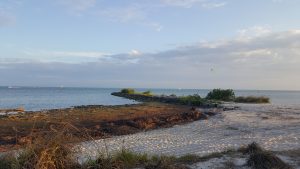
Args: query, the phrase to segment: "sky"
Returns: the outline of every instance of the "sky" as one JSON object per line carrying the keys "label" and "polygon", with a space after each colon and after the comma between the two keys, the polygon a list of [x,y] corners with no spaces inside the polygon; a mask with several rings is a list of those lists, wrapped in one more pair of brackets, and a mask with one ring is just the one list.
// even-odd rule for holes
{"label": "sky", "polygon": [[203,88],[207,89],[216,88],[286,90],[300,90],[300,21],[300,0],[112,0],[0,0],[0,86],[60,86],[83,87],[117,87],[150,88]]}

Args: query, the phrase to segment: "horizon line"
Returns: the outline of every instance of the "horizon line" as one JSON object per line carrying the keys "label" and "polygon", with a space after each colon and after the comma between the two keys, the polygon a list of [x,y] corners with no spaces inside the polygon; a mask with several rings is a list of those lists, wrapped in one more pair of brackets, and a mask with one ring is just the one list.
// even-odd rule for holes
{"label": "horizon line", "polygon": [[65,85],[57,86],[30,86],[8,85],[3,85],[5,86],[0,86],[2,88],[11,88],[9,87],[16,88],[81,88],[100,89],[121,89],[126,88],[139,89],[143,89],[166,90],[204,90],[223,89],[231,89],[237,91],[276,91],[280,92],[281,91],[286,91],[291,92],[295,91],[296,92],[300,92],[300,89],[290,89],[292,90],[286,89],[244,89],[226,88],[187,88],[178,88],[170,87],[172,88],[158,87],[104,87],[86,86],[63,86]]}

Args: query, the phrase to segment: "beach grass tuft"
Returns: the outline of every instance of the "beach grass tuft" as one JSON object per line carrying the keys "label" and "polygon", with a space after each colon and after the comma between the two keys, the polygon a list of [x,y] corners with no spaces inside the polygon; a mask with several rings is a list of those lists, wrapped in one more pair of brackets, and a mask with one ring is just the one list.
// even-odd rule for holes
{"label": "beach grass tuft", "polygon": [[4,168],[5,165],[7,169],[61,169],[78,168],[79,164],[76,161],[73,155],[74,155],[72,147],[70,144],[71,141],[74,141],[74,136],[71,136],[69,131],[70,127],[68,124],[63,123],[54,127],[55,126],[50,126],[50,128],[47,132],[43,133],[35,134],[32,133],[30,140],[19,152],[13,155],[12,154],[3,156],[0,165],[0,169]]}
{"label": "beach grass tuft", "polygon": [[[271,152],[265,150],[255,143],[250,144],[246,147],[241,148],[238,150],[229,150],[222,152],[217,152],[204,156],[200,156],[192,154],[188,154],[180,157],[161,155],[153,155],[138,153],[124,149],[121,150],[113,154],[99,153],[98,158],[86,160],[83,164],[79,164],[74,157],[74,152],[67,143],[60,139],[56,141],[48,140],[52,143],[47,143],[46,140],[43,140],[44,145],[29,147],[18,155],[7,154],[0,157],[0,168],[3,169],[132,169],[136,168],[155,169],[189,169],[189,165],[210,160],[214,158],[219,158],[241,152],[248,155],[245,165],[257,169],[267,169],[269,168],[288,169],[292,168]],[[224,165],[225,168],[235,168],[234,163],[230,162]]]}
{"label": "beach grass tuft", "polygon": [[271,168],[282,169],[291,169],[291,167],[270,151],[267,151],[260,147],[257,143],[254,142],[243,148],[239,148],[241,149],[239,150],[245,154],[248,154],[249,156],[247,160],[247,166],[257,169],[267,169]]}

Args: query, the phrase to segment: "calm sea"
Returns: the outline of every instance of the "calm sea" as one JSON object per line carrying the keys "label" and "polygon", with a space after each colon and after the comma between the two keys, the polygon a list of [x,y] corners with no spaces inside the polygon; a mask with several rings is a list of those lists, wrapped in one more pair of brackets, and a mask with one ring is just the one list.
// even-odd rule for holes
{"label": "calm sea", "polygon": [[[62,88],[58,87],[15,87],[11,88],[7,87],[0,87],[0,109],[24,107],[26,111],[31,111],[44,109],[65,108],[73,106],[84,105],[113,105],[132,104],[136,102],[118,97],[116,97],[109,94],[113,92],[120,91],[120,89],[112,88],[76,88],[66,87]],[[267,96],[271,98],[272,104],[291,105],[300,105],[300,91],[276,91],[254,90],[236,90],[235,92],[237,96],[246,96],[250,95],[255,96]],[[204,97],[210,90],[198,89],[150,89],[153,93],[158,94],[164,94],[168,95],[170,94],[183,95],[198,94]],[[137,89],[140,91],[144,91],[149,89]]]}

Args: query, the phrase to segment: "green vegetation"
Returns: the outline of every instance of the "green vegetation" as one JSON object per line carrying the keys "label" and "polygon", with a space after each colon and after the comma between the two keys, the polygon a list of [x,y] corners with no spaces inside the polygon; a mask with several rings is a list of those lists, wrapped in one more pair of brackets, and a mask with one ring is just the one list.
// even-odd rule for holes
{"label": "green vegetation", "polygon": [[125,88],[120,91],[120,92],[124,94],[134,94],[138,95],[151,96],[153,95],[151,91],[149,90],[142,92],[138,92],[131,88]]}
{"label": "green vegetation", "polygon": [[141,93],[144,95],[147,96],[152,96],[153,95],[151,91],[149,90]]}
{"label": "green vegetation", "polygon": [[[152,156],[145,154],[135,153],[124,149],[113,154],[109,154],[104,152],[99,152],[98,158],[88,160],[82,164],[78,163],[76,156],[76,149],[74,149],[70,143],[79,141],[75,135],[70,134],[72,130],[79,130],[70,124],[62,122],[57,126],[51,126],[47,133],[32,134],[30,137],[30,141],[22,148],[18,154],[13,153],[0,156],[0,168],[3,169],[131,169],[139,167],[151,169],[178,168],[176,163],[179,163],[179,158],[171,156]],[[91,136],[82,133],[81,137],[87,137],[91,138]]]}
{"label": "green vegetation", "polygon": [[128,94],[134,94],[135,92],[135,90],[131,88],[125,88],[121,90],[121,93]]}
{"label": "green vegetation", "polygon": [[231,89],[214,89],[208,93],[206,97],[206,99],[211,100],[228,101],[233,101],[235,97],[235,94],[233,90]]}
{"label": "green vegetation", "polygon": [[0,168],[3,169],[18,169],[20,168],[18,164],[19,164],[17,160],[17,158],[15,158],[12,154],[8,154],[4,156],[1,156],[0,159]]}
{"label": "green vegetation", "polygon": [[270,103],[270,99],[267,97],[262,96],[260,97],[252,96],[249,96],[245,97],[236,97],[234,101],[238,103]]}
{"label": "green vegetation", "polygon": [[99,157],[94,160],[90,159],[85,162],[84,164],[79,164],[74,157],[73,159],[67,158],[71,156],[72,152],[68,152],[67,154],[59,154],[61,153],[51,154],[57,150],[53,147],[48,149],[41,149],[42,153],[35,154],[35,150],[27,150],[19,156],[15,157],[12,155],[1,156],[0,161],[0,168],[3,169],[131,169],[135,168],[140,167],[148,169],[173,169],[186,168],[186,164],[192,164],[197,162],[206,161],[212,158],[216,158],[221,156],[222,153],[215,153],[220,155],[206,156],[202,157],[195,155],[186,155],[181,157],[169,156],[159,156],[155,155],[151,156],[146,154],[141,154],[130,151],[124,149],[117,153],[112,155],[105,155],[101,154]]}
{"label": "green vegetation", "polygon": [[107,156],[101,155],[95,160],[90,160],[85,163],[82,165],[82,169],[104,169],[121,168],[119,169],[128,168],[134,168],[137,166],[141,165],[145,165],[149,160],[149,158],[147,154],[144,154],[134,153],[130,151],[124,149],[119,152],[115,153],[117,154]]}
{"label": "green vegetation", "polygon": [[239,103],[270,103],[270,99],[268,97],[260,96],[262,97],[252,96],[243,96],[235,97],[235,94],[233,90],[231,89],[214,89],[208,93],[206,97],[206,99],[211,100],[228,101],[233,101]]}
{"label": "green vegetation", "polygon": [[[0,168],[3,169],[132,169],[136,168],[147,169],[185,169],[189,168],[188,165],[200,162],[204,162],[216,158],[221,158],[225,156],[231,157],[244,154],[248,156],[245,165],[257,169],[275,168],[282,169],[291,169],[291,167],[271,152],[263,149],[256,143],[249,144],[247,147],[243,147],[237,150],[229,150],[222,152],[217,152],[204,156],[200,156],[192,154],[188,154],[180,157],[159,155],[152,155],[137,153],[124,149],[114,154],[100,153],[98,158],[88,160],[82,164],[79,164],[74,156],[74,150],[62,139],[57,138],[61,137],[60,133],[67,133],[55,131],[50,134],[56,138],[50,141],[50,145],[45,138],[27,146],[25,150],[21,154],[17,156],[10,154],[2,155],[0,158]],[[231,162],[223,165],[228,168],[235,168],[235,164]],[[58,135],[52,135],[52,133],[57,133]],[[56,140],[54,145],[54,140]]]}
{"label": "green vegetation", "polygon": [[249,156],[247,160],[247,165],[250,167],[257,169],[266,169],[270,168],[283,169],[292,169],[292,167],[287,164],[271,152],[269,151],[267,151],[262,148],[256,143],[255,142],[251,144],[249,144],[246,148],[242,148],[239,150],[245,154],[248,154]]}
{"label": "green vegetation", "polygon": [[179,97],[180,103],[185,105],[198,106],[203,105],[205,102],[206,101],[199,96],[200,95],[194,94],[196,95],[183,96]]}
{"label": "green vegetation", "polygon": [[194,163],[199,162],[199,159],[202,158],[197,155],[192,154],[188,154],[183,156],[182,156],[178,158],[178,162],[179,161],[183,163],[187,163],[190,164]]}
{"label": "green vegetation", "polygon": [[171,97],[178,97],[174,94],[170,94],[172,95],[168,95]]}
{"label": "green vegetation", "polygon": [[46,133],[37,135],[33,134],[30,136],[31,140],[19,153],[18,155],[9,154],[1,157],[0,161],[0,168],[3,169],[62,169],[66,168],[69,169],[73,168],[77,168],[78,164],[75,160],[73,151],[70,145],[68,144],[70,140],[75,140],[69,133],[69,129],[73,128],[73,126],[64,123],[56,127],[51,128],[51,130]]}
{"label": "green vegetation", "polygon": [[[135,168],[156,169],[182,169],[186,168],[186,164],[194,163],[208,160],[211,158],[221,157],[222,153],[214,153],[214,154],[202,157],[195,155],[186,155],[181,157],[149,155],[140,153],[137,153],[124,149],[111,155],[106,152],[99,152],[98,158],[88,160],[82,164],[77,161],[76,154],[76,149],[73,148],[71,143],[79,139],[74,135],[70,134],[72,130],[79,130],[70,124],[62,122],[57,126],[52,126],[48,132],[36,134],[32,133],[30,142],[22,148],[18,155],[12,153],[3,155],[0,156],[0,168],[3,169],[131,169]],[[91,137],[82,133],[82,137]]]}
{"label": "green vegetation", "polygon": [[[260,96],[262,97],[251,96],[243,97],[245,96],[235,97],[235,92],[231,89],[213,89],[213,90],[209,92],[205,98],[201,98],[199,95],[195,94],[196,95],[181,96],[177,96],[173,94],[169,96],[163,96],[165,95],[160,96],[160,98],[165,99],[171,98],[175,99],[174,103],[178,104],[179,103],[184,105],[199,106],[205,105],[206,103],[210,103],[215,104],[213,103],[219,104],[214,101],[227,101],[241,103],[270,103],[270,99],[268,97]],[[126,94],[130,94],[146,96],[153,97],[155,96],[158,101],[162,101],[163,100],[159,100],[159,96],[154,95],[150,90],[143,92],[137,92],[133,89],[127,88],[121,90],[121,93]]]}

